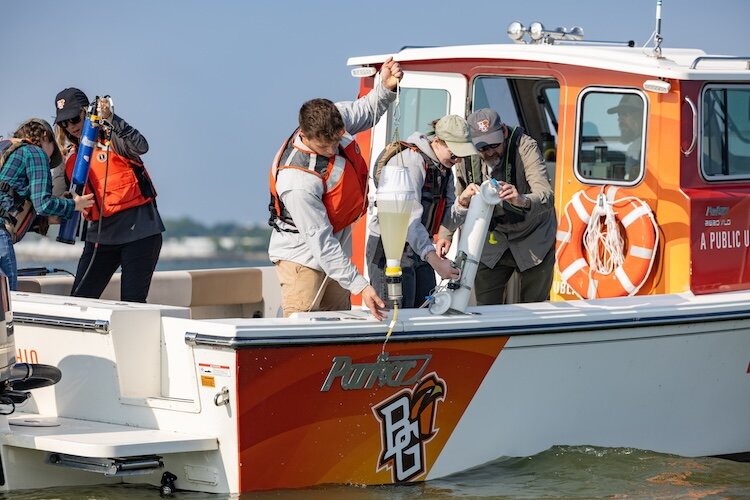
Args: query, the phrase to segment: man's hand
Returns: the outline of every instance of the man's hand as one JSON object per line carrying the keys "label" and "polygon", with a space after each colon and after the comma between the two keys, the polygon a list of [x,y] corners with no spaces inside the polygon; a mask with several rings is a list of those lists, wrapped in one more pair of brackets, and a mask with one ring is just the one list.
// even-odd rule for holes
{"label": "man's hand", "polygon": [[460,277],[460,271],[454,265],[452,261],[439,257],[436,252],[431,251],[426,255],[425,259],[436,272],[444,279],[456,279]]}
{"label": "man's hand", "polygon": [[362,301],[372,314],[378,321],[382,321],[385,317],[386,306],[382,299],[377,294],[374,288],[369,284],[361,293]]}
{"label": "man's hand", "polygon": [[521,208],[526,208],[526,200],[524,196],[519,194],[515,186],[509,183],[502,183],[498,190],[498,194],[501,200],[506,201],[515,206]]}
{"label": "man's hand", "polygon": [[403,77],[403,73],[398,63],[394,61],[392,57],[389,57],[382,66],[381,73],[381,81],[385,87],[392,91],[396,89],[398,83]]}
{"label": "man's hand", "polygon": [[437,253],[438,256],[442,258],[445,257],[450,249],[452,241],[444,238],[439,238],[435,244]]}

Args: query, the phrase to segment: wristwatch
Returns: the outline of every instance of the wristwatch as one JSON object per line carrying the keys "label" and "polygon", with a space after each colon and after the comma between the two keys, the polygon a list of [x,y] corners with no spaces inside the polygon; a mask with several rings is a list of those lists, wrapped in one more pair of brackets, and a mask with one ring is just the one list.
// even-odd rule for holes
{"label": "wristwatch", "polygon": [[522,200],[522,208],[526,210],[529,210],[531,207],[531,201],[524,193],[522,196],[521,194]]}

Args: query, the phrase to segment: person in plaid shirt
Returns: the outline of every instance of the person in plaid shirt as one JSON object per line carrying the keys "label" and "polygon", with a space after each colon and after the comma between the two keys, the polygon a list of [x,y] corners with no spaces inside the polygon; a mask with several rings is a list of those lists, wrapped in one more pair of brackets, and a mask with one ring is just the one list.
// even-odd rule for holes
{"label": "person in plaid shirt", "polygon": [[92,195],[76,196],[70,199],[53,197],[50,169],[50,160],[54,164],[60,163],[61,155],[55,141],[54,134],[49,123],[41,119],[33,118],[23,123],[14,133],[14,139],[4,145],[9,154],[3,156],[2,166],[0,170],[0,214],[7,223],[0,225],[0,269],[7,277],[11,290],[17,289],[17,265],[13,244],[15,237],[8,229],[8,223],[12,226],[16,223],[11,219],[16,209],[18,199],[30,200],[36,213],[43,216],[57,216],[68,219],[74,210],[81,211],[93,205]]}

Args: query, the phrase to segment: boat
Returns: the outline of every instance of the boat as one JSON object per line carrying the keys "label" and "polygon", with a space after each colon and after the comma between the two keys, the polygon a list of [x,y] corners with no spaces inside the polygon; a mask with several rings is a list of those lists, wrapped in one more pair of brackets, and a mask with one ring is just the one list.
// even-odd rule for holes
{"label": "boat", "polygon": [[[493,106],[510,125],[521,125],[542,147],[555,194],[558,263],[549,302],[487,306],[455,305],[450,289],[441,290],[428,307],[402,310],[383,323],[356,306],[350,311],[299,313],[289,318],[279,318],[279,290],[272,267],[156,272],[147,305],[119,302],[117,275],[101,300],[68,297],[72,278],[63,276],[26,277],[3,301],[6,360],[0,419],[0,490],[125,483],[154,485],[166,493],[182,490],[227,494],[331,484],[406,484],[444,477],[504,457],[532,456],[557,444],[636,448],[690,457],[717,456],[740,458],[750,452],[750,155],[750,57],[710,56],[699,50],[664,48],[658,29],[653,47],[638,47],[632,42],[586,42],[579,28],[548,30],[540,23],[512,24],[508,31],[514,43],[402,49],[394,56],[405,72],[397,101],[373,129],[356,136],[365,157],[372,162],[394,135],[403,136],[438,117]],[[610,209],[625,243],[615,270],[601,270],[578,245],[585,221],[607,216],[596,209]],[[625,98],[640,104],[641,137],[631,146],[622,141],[612,112]],[[361,95],[369,91],[387,54],[349,58]],[[362,220],[354,232],[355,261],[362,266],[366,226]],[[640,158],[627,166],[632,147]]]}

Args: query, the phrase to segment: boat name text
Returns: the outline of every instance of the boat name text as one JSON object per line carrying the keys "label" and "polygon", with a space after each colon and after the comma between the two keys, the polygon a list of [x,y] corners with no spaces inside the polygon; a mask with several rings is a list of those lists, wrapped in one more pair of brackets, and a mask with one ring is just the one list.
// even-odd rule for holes
{"label": "boat name text", "polygon": [[431,359],[431,355],[401,356],[388,357],[388,353],[381,353],[373,363],[353,363],[350,356],[337,356],[333,358],[331,370],[321,388],[321,392],[326,392],[330,390],[337,378],[340,378],[340,385],[343,390],[366,389],[371,389],[377,381],[380,387],[387,386],[392,387],[413,386],[425,370]]}

